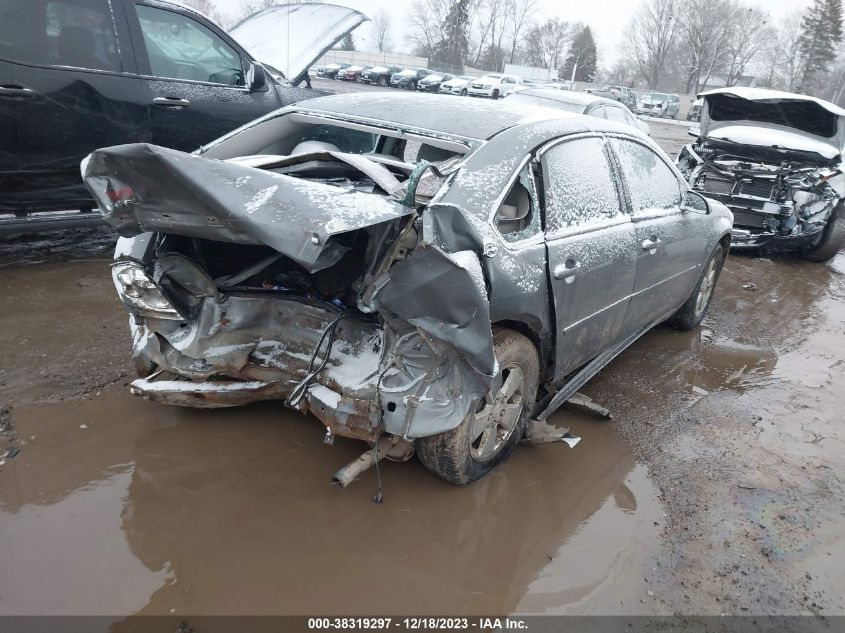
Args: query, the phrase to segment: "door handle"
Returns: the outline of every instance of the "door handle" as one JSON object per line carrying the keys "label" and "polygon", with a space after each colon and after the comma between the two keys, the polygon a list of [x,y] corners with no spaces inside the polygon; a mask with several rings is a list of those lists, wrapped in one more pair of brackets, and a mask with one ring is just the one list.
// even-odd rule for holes
{"label": "door handle", "polygon": [[650,254],[654,254],[659,246],[662,244],[662,240],[654,236],[649,239],[644,240],[641,244],[642,249],[649,252]]}
{"label": "door handle", "polygon": [[36,94],[36,92],[30,89],[21,86],[13,85],[4,85],[0,87],[0,97],[21,98],[33,98]]}
{"label": "door handle", "polygon": [[186,99],[175,97],[155,97],[152,103],[157,106],[181,108],[190,106],[190,101]]}
{"label": "door handle", "polygon": [[567,283],[573,283],[575,276],[581,265],[580,262],[573,259],[568,259],[562,264],[558,264],[553,271],[553,277],[558,280],[563,280]]}

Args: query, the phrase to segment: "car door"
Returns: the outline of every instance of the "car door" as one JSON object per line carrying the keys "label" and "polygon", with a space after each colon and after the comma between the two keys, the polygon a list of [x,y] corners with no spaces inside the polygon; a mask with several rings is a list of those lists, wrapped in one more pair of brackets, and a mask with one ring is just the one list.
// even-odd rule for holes
{"label": "car door", "polygon": [[226,35],[211,23],[195,14],[173,8],[130,2],[130,25],[141,71],[148,87],[151,137],[153,143],[185,151],[191,151],[248,122],[281,106],[281,99],[267,83],[260,90],[250,91],[245,84],[251,58]]}
{"label": "car door", "polygon": [[615,135],[609,140],[620,168],[636,236],[636,283],[626,319],[625,332],[630,333],[655,320],[666,318],[688,298],[699,275],[699,268],[704,256],[706,230],[703,226],[703,216],[683,210],[681,203],[685,188],[677,173],[657,150],[635,139]]}
{"label": "car door", "polygon": [[4,70],[2,104],[4,114],[12,113],[14,139],[4,132],[3,144],[11,141],[11,157],[4,152],[2,171],[2,206],[24,210],[69,209],[91,205],[90,197],[81,180],[79,163],[89,153],[98,147],[148,140],[149,132],[144,86],[136,77],[131,53],[127,55],[122,7],[107,0],[0,0],[0,54]]}
{"label": "car door", "polygon": [[625,214],[605,138],[598,135],[586,135],[558,141],[540,151],[544,191],[545,228],[548,260],[548,272],[553,294],[556,325],[556,378],[561,378],[594,357],[611,344],[619,339],[636,276],[635,234],[630,217]]}

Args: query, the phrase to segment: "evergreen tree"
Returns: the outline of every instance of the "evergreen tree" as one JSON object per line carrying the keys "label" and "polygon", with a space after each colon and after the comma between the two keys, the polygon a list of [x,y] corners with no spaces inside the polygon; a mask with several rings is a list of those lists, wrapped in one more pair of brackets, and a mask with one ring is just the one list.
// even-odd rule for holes
{"label": "evergreen tree", "polygon": [[591,30],[589,26],[583,26],[575,35],[570,46],[569,53],[563,66],[560,70],[560,77],[567,79],[572,79],[573,66],[575,69],[575,80],[589,82],[593,80],[596,74],[597,66],[597,48]]}
{"label": "evergreen tree", "polygon": [[836,54],[836,46],[843,38],[842,23],[842,0],[814,0],[813,6],[809,9],[802,19],[799,43],[799,50],[803,71],[803,75],[799,87],[800,91],[808,90],[813,84],[819,82],[828,71],[830,64],[834,59]]}
{"label": "evergreen tree", "polygon": [[352,32],[348,32],[341,41],[340,50],[347,51],[354,51],[356,50]]}
{"label": "evergreen tree", "polygon": [[443,26],[443,38],[435,45],[434,54],[434,60],[450,67],[455,72],[462,72],[465,60],[468,53],[468,35],[470,18],[469,13],[469,6],[470,0],[453,0]]}

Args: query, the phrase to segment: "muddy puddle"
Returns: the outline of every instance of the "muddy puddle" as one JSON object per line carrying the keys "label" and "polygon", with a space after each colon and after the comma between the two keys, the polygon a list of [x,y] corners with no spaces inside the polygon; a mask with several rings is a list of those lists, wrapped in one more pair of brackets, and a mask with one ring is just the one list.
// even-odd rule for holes
{"label": "muddy puddle", "polygon": [[841,613],[845,563],[843,508],[841,407],[845,397],[845,255],[827,266],[731,255],[705,326],[687,334],[659,326],[624,353],[585,388],[586,393],[613,411],[614,422],[570,414],[554,419],[584,439],[574,450],[561,445],[521,448],[489,477],[465,489],[443,484],[416,462],[383,465],[384,504],[373,504],[377,477],[371,470],[346,490],[328,484],[332,474],[361,451],[362,444],[338,438],[332,447],[323,445],[320,423],[270,402],[233,410],[197,411],[156,405],[128,396],[125,385],[132,375],[126,318],[114,294],[106,259],[4,267],[0,281],[0,409],[8,405],[12,427],[0,444],[21,451],[0,465],[0,614],[140,614],[667,613]]}
{"label": "muddy puddle", "polygon": [[15,431],[24,441],[19,456],[3,465],[0,475],[0,527],[6,544],[0,581],[0,613],[158,614],[179,613],[371,613],[636,612],[662,512],[643,467],[636,465],[627,444],[615,434],[612,422],[576,416],[572,429],[585,439],[574,451],[562,445],[521,448],[504,466],[476,485],[458,489],[435,479],[417,462],[383,465],[384,503],[375,505],[376,473],[368,472],[345,491],[328,483],[333,471],[356,456],[362,445],[338,439],[332,447],[322,445],[319,423],[269,402],[229,411],[195,411],[146,403],[117,390],[70,403],[30,405],[15,409]]}

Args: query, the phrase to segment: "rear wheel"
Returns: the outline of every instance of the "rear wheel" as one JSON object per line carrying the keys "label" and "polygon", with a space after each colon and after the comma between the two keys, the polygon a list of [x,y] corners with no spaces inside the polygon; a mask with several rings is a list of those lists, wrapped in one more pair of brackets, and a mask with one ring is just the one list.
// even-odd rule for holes
{"label": "rear wheel", "polygon": [[499,91],[497,90],[493,90],[492,97],[493,99],[497,100],[499,97]]}
{"label": "rear wheel", "polygon": [[378,85],[383,87],[387,86],[387,79],[384,77],[380,77],[378,81]]}
{"label": "rear wheel", "polygon": [[724,262],[723,248],[719,244],[714,250],[707,262],[701,275],[691,295],[684,304],[668,321],[670,325],[682,330],[692,330],[700,324],[707,312]]}
{"label": "rear wheel", "polygon": [[460,96],[467,96],[467,91],[466,89],[462,89],[460,93]]}
{"label": "rear wheel", "polygon": [[539,362],[535,348],[531,341],[519,333],[503,328],[495,328],[494,333],[494,350],[502,378],[502,385],[496,393],[489,393],[474,412],[470,413],[457,428],[437,435],[416,440],[415,447],[420,460],[433,473],[454,484],[464,485],[482,478],[508,457],[523,436],[535,401],[539,376]]}
{"label": "rear wheel", "polygon": [[834,209],[828,222],[824,229],[822,237],[820,241],[816,246],[801,253],[802,257],[809,261],[820,263],[828,261],[834,257],[845,245],[845,206],[845,202],[840,201]]}

